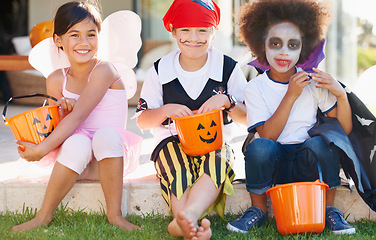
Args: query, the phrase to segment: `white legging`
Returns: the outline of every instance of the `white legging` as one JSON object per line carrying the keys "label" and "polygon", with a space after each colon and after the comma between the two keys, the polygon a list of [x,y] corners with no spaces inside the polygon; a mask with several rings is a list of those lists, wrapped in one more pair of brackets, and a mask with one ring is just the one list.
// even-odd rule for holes
{"label": "white legging", "polygon": [[92,140],[88,137],[84,135],[80,134],[75,134],[66,139],[66,140],[62,145],[58,154],[57,159],[58,162],[63,165],[77,173],[80,174],[82,173],[94,156],[97,161],[100,161],[106,158],[117,157],[122,157],[124,154],[124,147],[121,135],[114,129],[110,127],[103,127],[105,128],[98,129],[95,133]]}

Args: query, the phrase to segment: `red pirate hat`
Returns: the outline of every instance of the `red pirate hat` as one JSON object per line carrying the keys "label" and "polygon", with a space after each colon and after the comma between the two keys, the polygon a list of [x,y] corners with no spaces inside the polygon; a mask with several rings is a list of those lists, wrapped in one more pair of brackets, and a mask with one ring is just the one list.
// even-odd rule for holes
{"label": "red pirate hat", "polygon": [[210,0],[175,0],[165,15],[163,19],[165,28],[171,32],[171,24],[173,28],[194,27],[207,27],[218,26],[220,19],[220,10],[214,1]]}

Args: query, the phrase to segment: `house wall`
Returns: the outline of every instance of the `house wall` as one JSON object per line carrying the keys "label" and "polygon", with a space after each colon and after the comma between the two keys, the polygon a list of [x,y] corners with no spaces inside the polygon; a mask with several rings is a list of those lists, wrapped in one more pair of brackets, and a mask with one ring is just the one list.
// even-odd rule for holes
{"label": "house wall", "polygon": [[[72,0],[29,0],[29,22],[28,26],[29,32],[33,26],[38,23],[43,21],[52,20],[54,17],[58,7],[67,2]],[[129,0],[97,0],[102,7],[102,12],[103,18],[116,11],[123,10],[133,10],[133,1]]]}

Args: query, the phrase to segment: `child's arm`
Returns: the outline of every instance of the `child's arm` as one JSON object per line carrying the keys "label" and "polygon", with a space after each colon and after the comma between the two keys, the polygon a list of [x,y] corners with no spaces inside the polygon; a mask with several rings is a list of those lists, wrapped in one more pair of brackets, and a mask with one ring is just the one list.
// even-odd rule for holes
{"label": "child's arm", "polygon": [[237,102],[236,106],[230,111],[228,113],[231,119],[232,119],[237,123],[245,125],[247,124],[246,111],[246,107],[244,103],[238,102]]}
{"label": "child's arm", "polygon": [[228,113],[231,119],[240,124],[247,125],[246,107],[244,103],[244,90],[246,86],[247,82],[241,69],[237,63],[232,72],[227,84],[227,95],[222,94],[218,94],[214,95],[210,98],[199,108],[197,113],[207,112],[223,107],[230,108],[231,104],[229,95],[236,99],[236,104]]}
{"label": "child's arm", "polygon": [[95,107],[101,100],[108,89],[115,80],[118,79],[118,74],[112,65],[105,63],[100,63],[93,71],[89,81],[82,92],[71,113],[61,120],[60,122],[53,132],[44,141],[37,145],[35,145],[18,141],[18,144],[26,147],[26,151],[18,151],[21,157],[29,161],[37,161],[64,142],[81,124],[89,115]]}
{"label": "child's arm", "polygon": [[62,75],[62,71],[59,69],[51,74],[46,80],[46,86],[47,94],[54,97],[58,99],[58,101],[56,102],[52,101],[54,100],[49,99],[49,105],[53,105],[55,104],[60,105],[59,110],[59,114],[61,118],[65,117],[67,114],[71,112],[76,101],[75,99],[64,98],[62,94],[62,79],[64,76]]}
{"label": "child's arm", "polygon": [[178,104],[167,104],[155,109],[148,109],[143,111],[139,117],[138,115],[137,122],[138,126],[143,130],[155,128],[161,125],[167,118],[172,116],[177,117],[181,117],[188,116],[193,114],[192,112],[187,106]]}
{"label": "child's arm", "polygon": [[347,134],[351,133],[352,127],[352,118],[351,109],[348,101],[346,92],[342,86],[340,85],[338,81],[333,78],[330,74],[314,68],[315,73],[311,73],[312,80],[316,81],[316,88],[324,88],[329,90],[337,99],[337,107],[331,111],[327,113],[327,116],[332,117],[336,117]]}
{"label": "child's arm", "polygon": [[[193,114],[191,110],[187,106],[178,104],[163,104],[163,97],[162,86],[159,80],[159,77],[154,67],[149,69],[141,90],[140,96],[139,105],[136,112],[137,120],[137,124],[141,129],[145,130],[155,128],[159,126],[170,116],[179,117],[191,115]],[[140,111],[142,111],[140,115]]]}
{"label": "child's arm", "polygon": [[[206,112],[221,108],[222,107],[229,108],[231,105],[230,101],[228,96],[224,94],[218,94],[214,95],[210,98],[198,109],[197,114],[199,113]],[[246,108],[244,104],[242,103],[237,102],[237,103],[234,108],[229,111],[229,115],[235,122],[246,125]]]}
{"label": "child's arm", "polygon": [[[59,100],[63,97],[62,92],[62,81],[63,75],[61,70],[59,69],[50,74],[46,80],[46,88],[47,94],[54,97]],[[55,102],[51,99],[49,99],[49,105],[53,105],[58,103]]]}
{"label": "child's arm", "polygon": [[276,141],[284,129],[289,117],[290,113],[295,102],[301,94],[304,87],[310,84],[307,72],[302,71],[293,75],[290,79],[288,89],[286,93],[278,107],[272,116],[262,125],[255,127],[261,138],[267,138]]}

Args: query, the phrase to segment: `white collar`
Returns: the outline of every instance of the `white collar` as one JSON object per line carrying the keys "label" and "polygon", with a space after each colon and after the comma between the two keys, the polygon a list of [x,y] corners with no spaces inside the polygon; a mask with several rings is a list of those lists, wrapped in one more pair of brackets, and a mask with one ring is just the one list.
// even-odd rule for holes
{"label": "white collar", "polygon": [[[178,49],[161,58],[161,59],[158,65],[158,73],[161,84],[165,84],[177,78],[178,78],[174,65],[174,61],[177,55],[181,53],[180,49]],[[220,82],[222,82],[223,68],[223,64],[224,58],[222,53],[213,47],[209,47],[208,52],[208,56],[209,64],[208,77],[213,80]]]}

